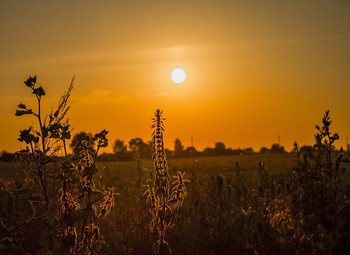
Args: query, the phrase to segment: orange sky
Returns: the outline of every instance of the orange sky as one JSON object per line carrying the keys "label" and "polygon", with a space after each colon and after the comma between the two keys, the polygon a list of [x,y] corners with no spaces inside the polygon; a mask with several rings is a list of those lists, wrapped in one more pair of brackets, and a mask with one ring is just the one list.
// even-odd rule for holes
{"label": "orange sky", "polygon": [[[131,138],[140,137],[146,141],[150,140],[150,124],[154,109],[163,108],[166,119],[165,147],[172,148],[175,138],[179,138],[185,146],[189,146],[193,136],[195,148],[202,150],[220,140],[232,148],[271,146],[281,135],[281,143],[289,150],[295,140],[303,144],[313,144],[314,125],[319,123],[325,110],[330,108],[335,130],[341,135],[338,147],[345,146],[345,137],[350,136],[350,70],[350,1],[231,1],[225,0],[179,1],[126,1],[22,1],[0,0],[0,80],[0,150],[15,151],[23,147],[17,140],[20,130],[35,122],[30,116],[14,117],[18,103],[22,102],[34,108],[35,102],[23,82],[30,75],[37,75],[39,84],[45,88],[47,95],[44,99],[46,106],[55,106],[60,96],[68,86],[72,77],[76,75],[75,86],[71,99],[70,122],[74,127],[73,133],[81,131],[97,132],[104,128],[110,131],[109,137],[112,144],[117,137],[128,142]],[[170,70],[179,65],[186,69],[189,78],[181,85],[174,85],[169,78]]]}

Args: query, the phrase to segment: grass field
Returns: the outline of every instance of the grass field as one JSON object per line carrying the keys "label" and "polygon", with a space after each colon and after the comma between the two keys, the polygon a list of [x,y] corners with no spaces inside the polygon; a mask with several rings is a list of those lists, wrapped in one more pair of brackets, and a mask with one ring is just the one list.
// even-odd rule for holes
{"label": "grass field", "polygon": [[[258,175],[259,162],[263,162],[270,173],[280,173],[287,172],[288,168],[290,171],[296,159],[294,154],[256,154],[254,155],[230,156],[206,157],[177,159],[169,160],[169,169],[171,175],[175,175],[177,171],[186,172],[186,177],[188,178],[193,175],[196,175],[200,181],[207,181],[212,177],[219,175],[221,175],[226,178],[234,178],[237,174],[237,167],[236,162],[238,162],[240,170],[240,175],[246,179],[255,179]],[[118,185],[118,182],[132,184],[136,181],[137,169],[135,162],[102,162],[98,164],[104,167],[103,168],[104,182],[106,182],[110,185]],[[143,182],[144,184],[149,177],[149,172],[153,172],[153,164],[151,161],[143,160],[141,164],[143,168]],[[187,184],[190,190],[191,184]]]}
{"label": "grass field", "polygon": [[[307,218],[311,224],[315,224],[313,229],[303,230],[300,215],[303,209],[299,203],[293,200],[296,193],[300,191],[300,186],[296,191],[293,182],[293,167],[297,166],[296,154],[271,154],[257,155],[227,156],[178,159],[168,161],[170,177],[178,171],[186,172],[185,176],[190,182],[186,183],[188,194],[173,222],[174,226],[167,232],[167,240],[173,254],[306,254],[313,250],[322,251],[326,254],[334,253],[334,249],[347,249],[341,238],[335,244],[327,239],[327,229],[320,223],[316,224],[312,217]],[[135,162],[99,162],[98,165],[101,170],[95,178],[96,187],[102,190],[108,187],[115,187],[115,192],[120,193],[115,199],[115,205],[107,217],[95,221],[100,227],[104,248],[98,253],[105,254],[152,254],[157,235],[149,226],[152,218],[146,203],[145,186],[154,168],[151,161],[141,161],[142,177]],[[19,163],[2,163],[0,173],[2,185],[1,192],[2,222],[10,222],[8,214],[14,213],[15,207],[9,205],[8,195],[20,197],[19,193],[13,191],[24,186],[27,178],[24,172],[25,167]],[[34,254],[39,254],[41,250],[35,238],[28,243],[28,234],[34,228],[44,228],[38,224],[27,224],[15,235],[16,241],[21,244],[21,248]],[[18,220],[13,220],[13,226],[20,224],[26,217],[18,210],[15,214],[21,215]],[[56,196],[60,184],[53,182],[50,196]],[[346,227],[346,220],[343,220],[339,230]],[[289,253],[290,249],[298,249],[298,253]],[[349,180],[349,173],[345,172],[344,179]],[[342,167],[349,167],[349,163],[343,163]],[[264,169],[259,163],[264,161]],[[349,231],[344,231],[344,238]],[[316,200],[318,194],[313,194]],[[341,216],[348,220],[348,216]]]}

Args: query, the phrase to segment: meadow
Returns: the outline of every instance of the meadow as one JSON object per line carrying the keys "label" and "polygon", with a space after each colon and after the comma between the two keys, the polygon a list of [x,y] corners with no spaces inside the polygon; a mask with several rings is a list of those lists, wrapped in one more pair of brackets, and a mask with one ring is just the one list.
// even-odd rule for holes
{"label": "meadow", "polygon": [[[186,183],[188,194],[167,236],[167,240],[173,254],[320,254],[345,254],[331,249],[342,248],[339,243],[327,243],[335,240],[327,240],[327,234],[324,227],[315,225],[310,232],[299,233],[301,222],[294,219],[290,200],[286,205],[282,195],[292,178],[293,169],[297,164],[297,153],[286,154],[264,154],[191,158],[168,160],[170,175],[175,175],[177,171],[186,172],[185,176],[190,182]],[[151,217],[146,201],[144,185],[153,172],[153,164],[151,160],[143,160],[139,162],[98,162],[100,171],[95,184],[102,189],[113,186],[119,195],[115,197],[115,205],[108,217],[98,220],[104,245],[102,254],[153,254],[153,245],[157,238],[156,232],[150,228]],[[5,218],[11,216],[22,218],[26,209],[25,202],[21,201],[23,208],[17,208],[6,199],[10,188],[13,196],[21,197],[20,191],[16,193],[26,182],[25,165],[18,163],[2,163],[0,168],[2,186],[1,193],[2,223],[10,220]],[[14,236],[17,243],[5,248],[3,239],[1,243],[2,254],[20,254],[22,249],[31,254],[45,254],[40,244],[40,236],[31,235],[33,228],[46,228],[44,223],[33,222],[20,228]],[[142,169],[141,184],[138,180],[140,165]],[[349,173],[345,172],[344,178],[349,182]],[[20,224],[20,220],[13,219],[13,224]],[[58,189],[58,185],[52,191],[52,197]],[[348,168],[350,163],[343,163],[343,167]],[[341,233],[346,238],[349,231]],[[264,161],[264,168],[260,165]]]}

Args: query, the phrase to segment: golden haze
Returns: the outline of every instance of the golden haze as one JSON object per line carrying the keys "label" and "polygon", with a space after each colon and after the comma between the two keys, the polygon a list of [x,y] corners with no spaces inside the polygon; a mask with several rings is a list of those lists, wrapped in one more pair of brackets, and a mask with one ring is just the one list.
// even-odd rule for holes
{"label": "golden haze", "polygon": [[[233,148],[253,147],[256,151],[262,146],[269,146],[281,136],[282,145],[290,150],[294,141],[309,144],[313,143],[314,125],[319,123],[325,110],[330,108],[335,130],[339,132],[341,139],[337,146],[345,146],[345,137],[350,135],[349,101],[350,59],[349,3],[345,1],[329,2],[282,1],[255,1],[248,3],[240,1],[196,1],[155,1],[151,4],[147,1],[62,1],[58,3],[17,1],[0,1],[0,32],[3,36],[1,45],[0,76],[2,80],[0,91],[0,150],[17,151],[22,145],[16,141],[20,130],[35,122],[27,116],[20,118],[13,116],[19,102],[34,106],[35,100],[28,96],[28,91],[22,82],[30,75],[37,75],[39,84],[45,88],[47,95],[44,99],[47,110],[56,105],[59,97],[68,86],[72,77],[76,75],[75,88],[71,99],[70,122],[75,127],[74,132],[85,131],[96,133],[104,128],[111,131],[109,136],[111,143],[117,138],[127,141],[135,137],[140,137],[145,141],[150,140],[150,121],[156,108],[163,108],[166,119],[166,147],[173,148],[174,138],[178,138],[188,147],[193,136],[195,148],[200,150],[220,141]],[[179,64],[187,70],[188,78],[184,84],[177,86],[169,80],[169,71]]]}

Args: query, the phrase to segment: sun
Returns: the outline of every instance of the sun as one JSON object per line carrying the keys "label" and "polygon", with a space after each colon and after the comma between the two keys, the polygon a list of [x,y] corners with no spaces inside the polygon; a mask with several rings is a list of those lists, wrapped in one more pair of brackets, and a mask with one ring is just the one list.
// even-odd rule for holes
{"label": "sun", "polygon": [[177,84],[181,84],[187,79],[187,75],[186,71],[182,68],[181,67],[177,67],[173,69],[172,68],[170,75],[170,77],[173,83]]}

